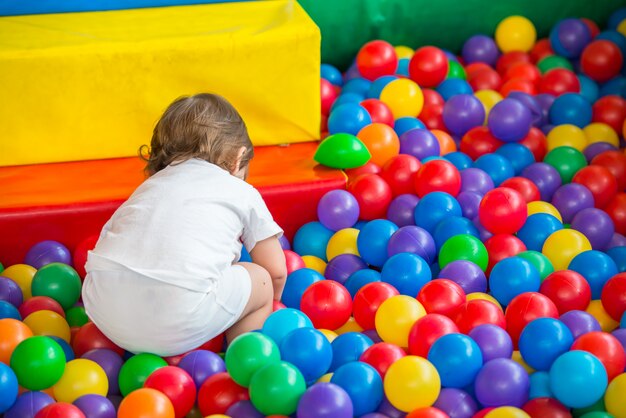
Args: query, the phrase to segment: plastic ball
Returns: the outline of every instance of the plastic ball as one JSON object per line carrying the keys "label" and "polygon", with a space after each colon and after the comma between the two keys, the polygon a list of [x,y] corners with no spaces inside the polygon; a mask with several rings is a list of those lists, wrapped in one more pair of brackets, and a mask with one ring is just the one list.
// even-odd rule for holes
{"label": "plastic ball", "polygon": [[597,321],[600,325],[602,331],[606,332],[610,332],[614,330],[619,327],[619,322],[615,321],[606,311],[602,305],[601,300],[592,300],[586,310],[586,312],[593,316]]}
{"label": "plastic ball", "polygon": [[446,279],[436,279],[425,284],[417,295],[417,299],[429,314],[435,313],[454,318],[465,301],[465,293],[461,287],[453,281]]}
{"label": "plastic ball", "polygon": [[591,300],[591,288],[583,276],[576,272],[571,270],[561,270],[551,274],[545,279],[541,285],[540,292],[551,299],[561,314],[574,310],[585,310]]}
{"label": "plastic ball", "polygon": [[395,118],[418,115],[422,109],[424,100],[422,92],[418,84],[409,79],[401,78],[390,82],[384,87],[380,95],[380,100],[389,106]]}
{"label": "plastic ball", "polygon": [[480,325],[491,324],[504,328],[506,324],[505,321],[505,317],[501,309],[497,304],[487,300],[477,299],[473,299],[466,302],[457,315],[455,321],[461,333],[467,334]]}
{"label": "plastic ball", "polygon": [[470,84],[466,81],[462,79],[456,78],[449,78],[441,82],[438,86],[437,84],[436,90],[446,101],[455,96],[461,94],[472,94],[473,90]]}
{"label": "plastic ball", "polygon": [[582,210],[576,214],[572,220],[571,228],[584,234],[589,241],[593,249],[606,249],[615,231],[615,228],[612,220],[608,214],[600,209],[594,208],[588,208]]}
{"label": "plastic ball", "polygon": [[546,201],[550,201],[555,191],[561,186],[562,182],[559,172],[551,165],[542,162],[531,164],[522,171],[522,176],[532,181],[537,187],[541,196],[541,200]]}
{"label": "plastic ball", "polygon": [[62,349],[55,341],[48,337],[42,336],[34,336],[21,341],[14,349],[10,359],[10,365],[18,379],[20,386],[30,390],[39,390],[48,388],[57,383],[62,376],[65,368],[66,357]]}
{"label": "plastic ball", "polygon": [[397,295],[386,299],[380,306],[375,316],[375,320],[376,330],[383,341],[392,343],[402,347],[408,347],[408,338],[412,325],[420,318],[426,315],[426,311],[420,303],[412,297],[403,295]]}
{"label": "plastic ball", "polygon": [[582,72],[588,76],[593,80],[599,82],[606,82],[619,74],[623,64],[623,54],[619,47],[614,43],[607,40],[596,40],[585,47],[582,52],[581,61],[581,66]]}
{"label": "plastic ball", "polygon": [[433,233],[433,235],[437,248],[439,248],[450,238],[459,234],[469,234],[478,237],[480,232],[472,221],[464,217],[457,217],[453,216],[451,217],[447,217],[439,222]]}
{"label": "plastic ball", "polygon": [[375,326],[375,316],[378,309],[383,302],[391,297],[399,294],[395,288],[389,284],[381,282],[375,282],[367,284],[357,292],[354,297],[353,306],[354,317],[358,324],[364,329],[373,329]]}
{"label": "plastic ball", "polygon": [[612,277],[604,284],[601,295],[602,304],[607,313],[614,319],[618,321],[622,318],[624,313],[626,310],[626,274],[621,273]]}
{"label": "plastic ball", "polygon": [[119,374],[119,385],[121,394],[125,396],[139,388],[141,388],[150,374],[159,369],[167,366],[167,362],[160,357],[153,354],[146,353],[142,353],[133,356],[122,365]]}
{"label": "plastic ball", "polygon": [[578,255],[585,251],[591,250],[591,245],[588,239],[581,233],[575,230],[569,229],[562,229],[551,234],[546,240],[543,247],[542,252],[551,262],[556,270],[562,270],[566,269],[572,260]]}
{"label": "plastic ball", "polygon": [[441,49],[431,46],[426,46],[417,49],[413,55],[409,64],[409,74],[410,78],[421,86],[426,87],[434,87],[441,83],[446,78],[449,68],[448,60],[445,54]]}
{"label": "plastic ball", "polygon": [[496,28],[495,37],[496,42],[499,48],[502,52],[517,51],[522,51],[526,52],[531,50],[536,40],[536,31],[532,22],[526,18],[521,16],[510,16],[501,21]]}
{"label": "plastic ball", "polygon": [[[292,331],[299,328],[312,328],[313,324],[309,318],[305,313],[295,309],[288,308],[286,309],[282,309],[272,313],[266,320],[262,328],[263,333],[271,338],[279,347],[284,338]],[[338,286],[342,286],[332,281],[321,281],[316,283],[328,282]],[[342,326],[347,320],[347,319],[341,324]]]}
{"label": "plastic ball", "polygon": [[461,176],[461,191],[468,192],[476,192],[482,196],[494,188],[494,183],[488,173],[479,168],[471,167],[465,169],[460,172]]}
{"label": "plastic ball", "polygon": [[574,58],[579,57],[583,50],[591,41],[591,34],[589,28],[582,20],[570,18],[559,21],[552,29],[549,37],[551,46],[556,53],[567,58]]}
{"label": "plastic ball", "polygon": [[429,263],[434,261],[436,254],[436,249],[434,239],[425,229],[413,225],[400,228],[392,235],[388,242],[387,249],[389,256],[393,256],[402,253],[412,253],[419,256]]}
{"label": "plastic ball", "polygon": [[355,198],[348,192],[344,190],[333,190],[325,194],[320,200],[318,204],[317,211],[318,217],[322,225],[333,231],[337,231],[341,229],[352,227],[357,221],[359,214],[358,204]]}
{"label": "plastic ball", "polygon": [[365,363],[357,361],[346,364],[337,369],[331,378],[331,383],[335,384],[345,390],[351,399],[354,410],[354,414],[358,416],[372,412],[376,410],[383,398],[383,384],[380,376],[373,367]]}
{"label": "plastic ball", "polygon": [[461,183],[460,175],[457,169],[450,163],[444,160],[432,160],[422,165],[417,173],[415,177],[415,189],[419,197],[423,197],[427,194],[435,191],[446,192],[453,196],[457,195],[460,189]]}
{"label": "plastic ball", "polygon": [[586,333],[594,331],[600,331],[601,329],[600,325],[594,317],[585,311],[576,310],[572,310],[565,313],[559,318],[570,330],[574,338],[575,339]]}
{"label": "plastic ball", "polygon": [[431,192],[424,196],[418,203],[415,209],[414,215],[414,219],[417,226],[422,228],[433,234],[435,228],[440,221],[447,217],[454,216],[460,216],[462,211],[458,202],[449,194],[445,192]]}
{"label": "plastic ball", "polygon": [[[441,146],[439,141],[433,133],[425,129],[415,128],[417,129],[411,129],[403,133],[400,137],[400,153],[422,160],[429,157],[435,157],[441,155]],[[421,164],[418,164],[415,170],[411,171],[417,171]],[[414,191],[412,188],[410,192]]]}
{"label": "plastic ball", "polygon": [[594,204],[596,208],[604,208],[613,198],[617,193],[618,188],[617,181],[611,172],[605,167],[597,165],[590,165],[579,170],[572,178],[572,182],[585,186],[592,194],[594,199]]}
{"label": "plastic ball", "polygon": [[513,166],[509,160],[498,154],[492,153],[494,154],[487,154],[480,156],[475,162],[473,166],[486,172],[492,178],[493,182],[496,187],[500,186],[502,182],[514,176],[515,174]]}
{"label": "plastic ball", "polygon": [[481,350],[484,364],[485,363],[496,358],[511,358],[513,351],[513,345],[510,337],[504,329],[496,325],[490,324],[484,324],[476,327],[471,330],[468,335],[474,340]]}
{"label": "plastic ball", "polygon": [[610,95],[605,97],[602,97],[595,102],[592,107],[593,111],[593,122],[601,122],[610,126],[615,132],[619,133],[622,129],[624,120],[626,117],[626,102],[622,97],[614,95]]}
{"label": "plastic ball", "polygon": [[[516,176],[521,174],[524,169],[535,162],[534,156],[528,148],[518,143],[507,143],[499,148],[496,153],[506,158],[512,165]],[[510,181],[511,179],[505,180]]]}
{"label": "plastic ball", "polygon": [[539,290],[540,284],[540,278],[539,273],[533,265],[525,259],[517,257],[510,257],[499,261],[493,268],[489,277],[489,282],[492,295],[503,305],[508,305],[513,298],[525,292],[535,292]]}
{"label": "plastic ball", "polygon": [[352,254],[358,256],[357,240],[360,230],[353,228],[346,228],[336,232],[329,240],[326,249],[326,258],[330,261],[335,257],[344,254]]}
{"label": "plastic ball", "polygon": [[338,385],[331,383],[316,383],[306,390],[300,399],[297,410],[297,416],[303,418],[335,417],[338,418],[352,418],[354,413],[353,404],[347,392]]}
{"label": "plastic ball", "polygon": [[515,233],[523,226],[526,220],[527,212],[526,203],[521,194],[514,190],[504,187],[500,187],[487,192],[483,198],[480,205],[479,212],[480,222],[486,229],[495,234],[502,233]]}
{"label": "plastic ball", "polygon": [[390,221],[380,219],[369,222],[365,225],[359,234],[357,241],[358,250],[361,257],[369,264],[381,268],[388,258],[387,247],[391,237],[399,228]]}
{"label": "plastic ball", "polygon": [[[405,194],[413,193],[414,187],[414,177],[421,165],[418,159],[410,155],[401,154],[390,158],[383,166],[380,176],[387,182],[391,189],[394,196]],[[429,132],[424,130],[412,130],[402,136],[414,132]],[[433,141],[436,141],[433,136]]]}
{"label": "plastic ball", "polygon": [[510,142],[516,142],[528,135],[532,122],[532,117],[529,109],[520,102],[513,99],[504,99],[496,104],[490,111],[488,119],[488,126],[494,136],[501,141]]}
{"label": "plastic ball", "polygon": [[23,301],[23,296],[22,291],[16,282],[6,277],[0,276],[0,300],[5,301],[11,304],[16,308],[18,308],[22,305]]}
{"label": "plastic ball", "polygon": [[471,261],[463,260],[456,260],[446,265],[439,273],[438,277],[448,279],[458,284],[463,290],[467,294],[475,292],[485,292],[487,288],[487,280],[483,271],[480,267]]}
{"label": "plastic ball", "polygon": [[45,296],[35,296],[22,303],[19,307],[19,311],[22,317],[25,318],[31,314],[40,311],[45,310],[54,312],[63,318],[65,317],[65,313],[63,307],[55,300],[49,297]]}
{"label": "plastic ball", "polygon": [[592,194],[586,187],[576,183],[569,184],[566,184],[557,189],[552,198],[552,203],[562,217],[564,223],[568,223],[572,222],[576,214],[585,209],[593,208],[594,203]]}
{"label": "plastic ball", "polygon": [[508,405],[512,406],[521,407],[527,402],[530,383],[527,372],[523,368],[513,360],[501,358],[497,358],[486,363],[476,376],[475,387],[476,399],[484,406],[491,407],[496,407]]}
{"label": "plastic ball", "polygon": [[389,258],[383,266],[381,274],[382,281],[391,285],[398,290],[399,294],[415,297],[425,284],[431,280],[432,276],[429,264],[420,256],[410,253],[399,253]]}
{"label": "plastic ball", "polygon": [[302,374],[291,364],[282,361],[266,365],[253,375],[250,385],[250,398],[254,406],[261,412],[266,415],[277,414],[290,414],[296,411],[298,401],[307,388]]}
{"label": "plastic ball", "polygon": [[319,378],[328,371],[331,365],[333,351],[329,342],[322,333],[317,330],[310,328],[300,328],[292,331],[281,341],[280,350],[282,359],[292,364],[298,368],[302,374],[306,382],[313,382]]}
{"label": "plastic ball", "polygon": [[593,331],[580,336],[576,339],[571,348],[573,350],[579,350],[589,352],[598,358],[606,370],[609,382],[611,382],[615,377],[624,372],[626,365],[626,355],[623,347],[618,339],[609,333],[598,331]]}
{"label": "plastic ball", "polygon": [[626,233],[626,194],[622,193],[618,193],[607,205],[604,210],[609,216],[613,221],[616,232],[622,234]]}
{"label": "plastic ball", "polygon": [[[462,212],[463,217],[468,220],[475,219],[478,215],[480,203],[482,199],[482,195],[475,192],[471,192],[461,191],[457,196],[457,200],[461,206]],[[464,232],[466,233],[473,234],[472,232]],[[438,229],[436,227],[435,231]]]}
{"label": "plastic ball", "polygon": [[527,208],[529,217],[535,214],[547,214],[553,216],[560,223],[564,222],[563,221],[562,217],[559,211],[551,204],[547,202],[543,201],[534,201],[527,204]]}
{"label": "plastic ball", "polygon": [[372,98],[360,102],[361,106],[365,108],[370,115],[373,123],[382,123],[387,125],[393,127],[394,123],[394,118],[392,113],[388,106],[384,103],[378,99]]}
{"label": "plastic ball", "polygon": [[71,264],[72,260],[71,254],[67,247],[56,241],[46,240],[48,241],[42,241],[36,244],[29,249],[24,259],[24,263],[30,265],[35,268],[39,269],[44,266],[51,263],[56,263]]}
{"label": "plastic ball", "polygon": [[28,315],[23,321],[32,331],[34,335],[45,335],[58,337],[69,343],[71,335],[69,326],[63,317],[55,312],[47,310],[40,310]]}
{"label": "plastic ball", "polygon": [[484,126],[480,127],[476,127],[467,132],[461,139],[460,148],[461,151],[466,154],[472,159],[476,159],[485,154],[495,152],[503,143],[503,142],[495,138],[490,131],[488,127]]}
{"label": "plastic ball", "polygon": [[[54,403],[54,399],[45,393],[36,391],[34,392],[28,391],[18,396],[16,401],[13,403],[11,407],[7,409],[4,416],[7,418],[33,418],[40,410],[49,405]],[[17,394],[17,386],[16,388],[16,396]],[[9,391],[4,393],[10,393]]]}
{"label": "plastic ball", "polygon": [[328,120],[328,131],[330,134],[345,133],[353,135],[357,135],[360,130],[366,126],[372,123],[371,117],[364,107],[357,103],[348,102],[337,106],[331,110]]}
{"label": "plastic ball", "polygon": [[529,216],[524,224],[517,233],[517,237],[524,243],[528,250],[541,251],[545,240],[554,232],[563,228],[562,223],[552,215],[544,213],[537,213]]}
{"label": "plastic ball", "polygon": [[225,372],[226,368],[224,361],[220,356],[207,350],[196,350],[185,355],[181,360],[178,366],[189,374],[195,384],[196,388],[200,388],[207,379],[215,374]]}
{"label": "plastic ball", "polygon": [[266,365],[279,362],[281,358],[278,346],[272,339],[260,333],[245,333],[234,339],[229,346],[225,356],[226,368],[230,375],[237,384],[247,387],[254,373]]}
{"label": "plastic ball", "polygon": [[2,271],[2,276],[7,278],[13,281],[20,287],[23,296],[23,300],[27,300],[32,297],[31,288],[31,284],[34,276],[37,271],[34,267],[24,264],[15,264],[8,267]]}
{"label": "plastic ball", "polygon": [[419,201],[418,197],[412,194],[404,194],[395,197],[391,202],[388,208],[386,218],[393,222],[399,227],[414,225],[414,211]]}
{"label": "plastic ball", "polygon": [[396,53],[392,45],[382,40],[377,40],[366,43],[359,51],[356,60],[356,64],[360,74],[368,80],[374,80],[381,76],[394,74],[397,66],[398,60]]}
{"label": "plastic ball", "polygon": [[464,44],[462,50],[462,55],[465,62],[469,64],[475,62],[483,62],[491,66],[495,65],[499,52],[496,44],[492,38],[484,35],[476,35],[467,39]]}
{"label": "plastic ball", "polygon": [[391,126],[381,123],[373,123],[364,127],[358,132],[357,136],[367,148],[372,155],[371,160],[374,164],[382,166],[391,158],[398,155],[400,148],[400,144],[398,136]]}
{"label": "plastic ball", "polygon": [[428,359],[435,367],[441,379],[442,386],[447,387],[462,388],[472,383],[483,364],[483,360],[481,351],[479,347],[470,337],[457,333],[442,336],[434,342],[429,351],[428,355]]}
{"label": "plastic ball", "polygon": [[[580,94],[572,93],[566,93],[556,98],[549,112],[550,122],[555,125],[570,124],[582,128],[591,123],[592,117],[592,107],[590,102]],[[548,145],[554,147],[551,143],[551,139],[555,135],[551,132],[548,136]],[[567,140],[559,138],[558,141],[562,142]],[[578,130],[575,135],[579,135]],[[568,133],[570,137],[573,133]],[[565,145],[563,142],[561,145]]]}
{"label": "plastic ball", "polygon": [[324,277],[329,280],[333,280],[343,285],[353,273],[359,270],[367,268],[367,264],[358,256],[351,254],[339,254],[327,263],[324,273]]}
{"label": "plastic ball", "polygon": [[164,394],[154,389],[148,388],[139,388],[131,393],[123,399],[119,407],[118,414],[118,418],[175,418],[175,413],[174,408],[168,397]]}
{"label": "plastic ball", "polygon": [[573,71],[565,68],[555,68],[549,70],[544,74],[539,82],[539,92],[544,93],[551,94],[555,96],[559,96],[566,93],[580,93],[580,82]]}
{"label": "plastic ball", "polygon": [[0,319],[10,318],[18,320],[23,319],[16,307],[10,303],[4,300],[0,300]]}
{"label": "plastic ball", "polygon": [[580,94],[586,99],[590,102],[593,103],[598,100],[599,96],[599,88],[597,83],[589,78],[579,73],[578,77],[580,85]]}
{"label": "plastic ball", "polygon": [[312,255],[326,261],[326,250],[328,242],[333,235],[333,231],[325,227],[319,222],[309,222],[300,227],[296,232],[293,241],[293,248],[295,252],[301,255]]}
{"label": "plastic ball", "polygon": [[475,401],[470,394],[463,390],[452,388],[442,388],[438,398],[434,405],[437,408],[452,417],[472,417],[478,411],[478,407]]}
{"label": "plastic ball", "polygon": [[199,389],[198,396],[198,406],[203,416],[214,414],[225,413],[229,407],[239,401],[250,399],[247,389],[235,383],[226,372],[220,372],[213,375],[206,379]]}
{"label": "plastic ball", "polygon": [[542,294],[534,292],[527,292],[519,295],[513,299],[507,307],[505,314],[506,322],[506,328],[516,348],[521,333],[525,326],[533,320],[538,318],[545,317],[558,318],[558,311],[555,305],[549,298]]}
{"label": "plastic ball", "polygon": [[495,265],[499,262],[509,257],[512,257],[522,252],[527,250],[523,242],[515,236],[508,234],[497,234],[487,239],[484,244],[489,256],[489,260],[488,267],[486,271],[489,274]]}
{"label": "plastic ball", "polygon": [[457,260],[465,260],[473,262],[477,265],[484,271],[487,269],[488,261],[488,254],[484,244],[478,239],[471,235],[458,235],[447,240],[441,248],[439,254],[439,266],[443,269],[450,263]]}
{"label": "plastic ball", "polygon": [[32,296],[48,296],[60,303],[64,309],[68,309],[74,305],[80,296],[81,286],[81,281],[75,270],[70,266],[63,264],[54,262],[39,269],[32,279]]}
{"label": "plastic ball", "polygon": [[[35,416],[35,418],[86,418],[82,411],[75,406],[64,402],[59,402],[57,403],[51,404],[41,409]],[[156,415],[152,415],[156,418],[162,418]],[[120,418],[126,418],[122,415],[119,415]],[[140,416],[139,414],[134,416]]]}
{"label": "plastic ball", "polygon": [[542,281],[550,274],[554,272],[554,269],[550,261],[540,252],[531,250],[528,250],[517,254],[517,256],[526,260],[533,264],[539,273],[540,277]]}
{"label": "plastic ball", "polygon": [[[308,316],[315,327],[335,330],[347,322],[350,316],[352,309],[352,301],[349,292],[340,284],[336,282],[328,280],[323,280],[313,284],[303,293],[300,305],[302,312]],[[280,343],[280,341],[275,342]]]}
{"label": "plastic ball", "polygon": [[439,314],[427,314],[416,321],[411,328],[409,335],[408,350],[409,354],[426,358],[431,347],[439,338],[445,335],[460,332],[453,321],[449,318]]}
{"label": "plastic ball", "polygon": [[95,349],[86,353],[81,357],[84,359],[91,360],[100,366],[107,376],[108,386],[108,395],[120,395],[118,379],[119,381],[119,373],[123,363],[122,358],[116,353],[107,349]]}
{"label": "plastic ball", "polygon": [[379,176],[374,174],[360,176],[348,185],[348,191],[353,194],[359,204],[360,212],[360,218],[366,220],[370,220],[379,218],[383,218],[392,199],[392,191],[388,184]]}
{"label": "plastic ball", "polygon": [[18,397],[18,380],[12,369],[7,365],[3,363],[0,363],[0,413],[4,413],[14,404]]}
{"label": "plastic ball", "polygon": [[551,318],[539,318],[530,322],[523,330],[520,336],[519,345],[521,354],[525,362],[534,369],[547,371],[555,360],[562,354],[568,351],[574,341],[573,335],[567,326],[561,321]]}
{"label": "plastic ball", "polygon": [[[587,138],[581,128],[572,124],[563,124],[553,128],[548,134],[547,137],[548,150],[552,151],[560,147],[570,147],[582,152],[588,144]],[[550,153],[546,156],[546,160],[550,154]],[[550,162],[543,160],[548,163]]]}
{"label": "plastic ball", "polygon": [[443,113],[444,122],[449,131],[457,135],[463,135],[472,128],[477,126],[481,126],[485,119],[485,110],[480,101],[472,95],[466,94],[461,94],[453,97],[445,103]]}
{"label": "plastic ball", "polygon": [[[305,264],[305,268],[313,270],[323,275],[325,269],[327,265],[325,261],[318,257],[311,255],[306,255],[301,257]],[[303,269],[299,269],[298,271]]]}
{"label": "plastic ball", "polygon": [[626,373],[623,373],[611,381],[606,390],[604,399],[606,407],[606,411],[616,417],[622,417],[626,415],[626,406],[623,401],[623,395],[626,390]]}
{"label": "plastic ball", "polygon": [[580,408],[589,406],[600,399],[604,393],[607,386],[607,374],[601,362],[594,356],[583,351],[574,350],[563,354],[556,359],[550,369],[550,387],[556,398],[558,400],[566,406],[572,408]]}
{"label": "plastic ball", "polygon": [[427,407],[433,405],[440,393],[440,379],[436,369],[428,360],[415,356],[407,356],[400,359],[390,366],[385,377],[384,385],[386,395],[392,405],[402,411],[407,412],[423,407]]}

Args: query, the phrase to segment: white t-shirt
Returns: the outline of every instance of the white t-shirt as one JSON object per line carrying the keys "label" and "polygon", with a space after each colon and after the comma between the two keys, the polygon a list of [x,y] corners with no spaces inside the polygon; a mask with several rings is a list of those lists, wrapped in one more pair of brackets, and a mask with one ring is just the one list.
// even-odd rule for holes
{"label": "white t-shirt", "polygon": [[179,164],[168,166],[145,181],[115,213],[104,227],[94,251],[90,253],[88,265],[97,265],[99,261],[119,264],[146,277],[199,292],[211,291],[214,281],[220,277],[220,273],[240,259],[241,241],[249,252],[259,241],[282,234],[282,230],[274,221],[261,196],[255,188],[219,167],[200,159],[192,159]]}

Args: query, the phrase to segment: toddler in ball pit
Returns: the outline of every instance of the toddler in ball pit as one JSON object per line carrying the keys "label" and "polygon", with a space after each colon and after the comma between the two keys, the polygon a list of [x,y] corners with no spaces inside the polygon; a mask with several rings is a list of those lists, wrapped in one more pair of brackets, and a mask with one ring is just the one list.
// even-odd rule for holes
{"label": "toddler in ball pit", "polygon": [[[219,95],[200,94],[177,99],[167,109],[154,129],[147,165],[148,178],[113,215],[104,227],[94,250],[89,252],[82,295],[87,314],[99,329],[116,344],[132,353],[147,352],[163,356],[177,355],[194,349],[223,332],[229,341],[242,333],[261,328],[272,309],[272,301],[281,297],[286,275],[285,258],[278,239],[283,231],[274,221],[258,191],[245,181],[253,150],[244,121],[232,105]],[[238,262],[243,243],[252,258],[252,263]]]}

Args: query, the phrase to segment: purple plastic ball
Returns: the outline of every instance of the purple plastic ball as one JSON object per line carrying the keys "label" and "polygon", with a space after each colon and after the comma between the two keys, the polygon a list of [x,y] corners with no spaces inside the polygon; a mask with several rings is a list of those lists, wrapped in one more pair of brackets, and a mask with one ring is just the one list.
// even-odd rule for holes
{"label": "purple plastic ball", "polygon": [[626,328],[621,328],[614,330],[612,333],[613,336],[618,339],[618,340],[624,348],[626,351]]}
{"label": "purple plastic ball", "polygon": [[245,400],[243,401],[239,401],[230,406],[226,411],[226,415],[232,418],[262,418],[266,416],[256,409],[250,401]]}
{"label": "purple plastic ball", "polygon": [[359,207],[356,199],[350,192],[343,190],[333,190],[325,194],[320,200],[317,207],[317,214],[320,222],[327,228],[334,231],[352,227],[358,221],[359,213]]}
{"label": "purple plastic ball", "polygon": [[187,372],[192,378],[197,388],[200,388],[206,379],[217,373],[226,371],[226,367],[223,359],[217,354],[207,350],[196,350],[189,353],[182,358],[178,366]]}
{"label": "purple plastic ball", "polygon": [[588,163],[596,156],[606,151],[613,151],[618,149],[615,146],[609,143],[605,142],[596,142],[589,145],[584,149],[583,153]]}
{"label": "purple plastic ball", "polygon": [[583,209],[592,208],[594,207],[594,201],[593,196],[587,187],[576,183],[570,183],[562,186],[557,189],[554,194],[551,202],[561,215],[564,223],[571,223],[575,215]]}
{"label": "purple plastic ball", "polygon": [[530,129],[532,124],[532,118],[531,111],[519,101],[512,99],[503,99],[494,106],[491,110],[488,117],[488,126],[493,136],[502,141],[507,142],[516,142],[521,140],[528,135]]}
{"label": "purple plastic ball", "polygon": [[472,418],[478,411],[478,406],[470,394],[463,390],[454,388],[442,388],[439,396],[433,406],[446,413],[451,418]]}
{"label": "purple plastic ball", "polygon": [[477,343],[481,350],[483,357],[483,361],[486,362],[498,358],[511,358],[513,351],[513,344],[511,338],[507,332],[502,328],[492,324],[484,324],[476,327],[471,330],[468,335]]}
{"label": "purple plastic ball", "polygon": [[475,393],[478,401],[485,407],[514,406],[520,408],[528,401],[530,384],[528,373],[521,365],[510,359],[499,358],[486,362],[476,377],[475,384]]}
{"label": "purple plastic ball", "polygon": [[83,412],[87,418],[116,418],[116,408],[110,400],[103,396],[95,394],[87,394],[77,399],[72,403]]}
{"label": "purple plastic ball", "polygon": [[371,329],[369,330],[364,330],[362,333],[373,341],[374,344],[378,343],[383,342],[381,338],[375,329]]}
{"label": "purple plastic ball", "polygon": [[47,240],[38,243],[31,247],[24,258],[24,263],[38,269],[48,264],[56,262],[72,265],[72,255],[68,248],[56,241]]}
{"label": "purple plastic ball", "polygon": [[[12,280],[4,276],[0,276],[0,299],[10,303],[17,308],[22,304],[23,300],[23,294],[21,288]],[[413,214],[411,214],[411,218],[413,219]]]}
{"label": "purple plastic ball", "polygon": [[626,246],[626,237],[623,235],[618,233],[614,233],[606,248],[607,250],[611,248],[622,246]]}
{"label": "purple plastic ball", "polygon": [[485,35],[474,35],[465,42],[462,49],[462,56],[465,63],[470,64],[476,62],[482,62],[494,67],[499,56],[499,50],[493,38]]}
{"label": "purple plastic ball", "polygon": [[285,235],[281,235],[279,239],[279,242],[283,250],[291,250],[291,246],[288,239],[287,239]]}
{"label": "purple plastic ball", "polygon": [[549,123],[549,110],[556,98],[556,97],[550,94],[545,93],[534,96],[535,101],[539,106],[541,110],[541,119],[538,125],[534,125],[537,127],[541,127]]}
{"label": "purple plastic ball", "polygon": [[119,411],[119,407],[122,401],[123,401],[123,397],[120,395],[108,395],[107,398],[113,405],[117,412],[118,409]]}
{"label": "purple plastic ball", "polygon": [[440,145],[438,139],[429,130],[423,129],[411,129],[401,135],[399,139],[400,145],[400,154],[407,154],[415,157],[421,161],[425,158],[439,156],[440,154]]}
{"label": "purple plastic ball", "polygon": [[333,280],[343,285],[353,273],[359,270],[367,269],[368,265],[359,257],[353,254],[340,254],[329,261],[324,272],[325,279]]}
{"label": "purple plastic ball", "polygon": [[483,105],[475,96],[468,94],[459,94],[449,99],[444,105],[442,117],[445,125],[451,133],[461,136],[468,132],[472,128],[483,125],[485,118],[485,110]]}
{"label": "purple plastic ball", "polygon": [[406,415],[406,413],[399,410],[392,405],[385,396],[384,396],[382,401],[377,410],[377,412],[385,415],[390,418],[404,418]]}
{"label": "purple plastic ball", "polygon": [[37,413],[39,411],[45,407],[55,402],[53,398],[44,392],[33,391],[31,392],[26,392],[20,395],[15,402],[4,414],[4,418],[33,418]]}
{"label": "purple plastic ball", "polygon": [[466,294],[478,292],[487,292],[487,279],[484,272],[482,270],[477,264],[467,260],[455,260],[446,265],[439,273],[438,278],[445,278],[455,282],[463,289]]}
{"label": "purple plastic ball", "polygon": [[493,236],[493,233],[492,233],[485,228],[480,221],[479,216],[476,216],[472,221],[474,225],[478,231],[480,240],[484,242],[486,241]]}
{"label": "purple plastic ball", "polygon": [[553,50],[559,55],[569,58],[577,58],[591,41],[591,34],[589,28],[582,20],[573,18],[568,18],[557,23],[551,30],[549,38],[550,44]]}
{"label": "purple plastic ball", "polygon": [[456,198],[460,205],[462,210],[462,216],[469,219],[473,219],[478,216],[478,212],[480,203],[482,199],[481,194],[475,192],[467,191],[463,191],[458,194]]}
{"label": "purple plastic ball", "polygon": [[101,366],[108,378],[109,384],[108,395],[116,395],[120,394],[118,379],[119,373],[123,363],[122,357],[112,350],[106,349],[94,349],[83,354],[82,358],[94,361]]}
{"label": "purple plastic ball", "polygon": [[391,236],[387,245],[387,250],[389,257],[401,253],[412,253],[421,257],[430,264],[433,262],[436,256],[436,248],[434,240],[430,233],[421,227],[411,225],[400,228]]}
{"label": "purple plastic ball", "polygon": [[484,171],[478,168],[471,167],[463,170],[460,172],[461,180],[461,191],[468,192],[474,192],[483,195],[495,187],[492,178]]}
{"label": "purple plastic ball", "polygon": [[573,310],[567,312],[560,316],[559,320],[563,322],[569,329],[575,339],[584,334],[594,331],[601,331],[601,327],[598,321],[590,314],[586,312],[578,310]]}
{"label": "purple plastic ball", "polygon": [[613,221],[609,215],[603,210],[595,208],[588,208],[580,211],[573,218],[571,224],[571,228],[580,232],[586,236],[594,250],[603,250],[607,248],[613,236],[615,229]]}
{"label": "purple plastic ball", "polygon": [[388,418],[388,416],[384,414],[376,412],[372,412],[364,415],[362,415],[358,418]]}
{"label": "purple plastic ball", "polygon": [[394,223],[399,227],[407,226],[415,224],[414,215],[415,208],[420,200],[418,196],[410,194],[403,194],[394,198],[389,205],[387,212],[387,219]]}
{"label": "purple plastic ball", "polygon": [[347,392],[335,383],[323,383],[317,383],[308,388],[299,400],[297,412],[298,418],[353,418],[353,404]]}
{"label": "purple plastic ball", "polygon": [[562,182],[560,175],[554,167],[546,163],[538,162],[539,163],[534,163],[525,168],[522,172],[522,176],[532,181],[537,187],[540,193],[541,200],[548,202],[551,200],[556,190],[561,186]]}
{"label": "purple plastic ball", "polygon": [[535,97],[527,93],[517,91],[513,91],[506,97],[509,99],[513,99],[518,101],[524,105],[531,113],[531,120],[532,126],[540,126],[544,123],[543,114],[543,110],[535,98]]}

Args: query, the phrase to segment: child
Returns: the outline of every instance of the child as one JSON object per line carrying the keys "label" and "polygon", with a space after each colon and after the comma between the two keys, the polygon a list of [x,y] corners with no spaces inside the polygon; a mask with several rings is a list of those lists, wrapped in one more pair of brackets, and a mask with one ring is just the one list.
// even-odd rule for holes
{"label": "child", "polygon": [[[224,331],[228,341],[243,333],[261,328],[272,309],[272,300],[281,298],[286,276],[285,258],[278,240],[282,231],[272,218],[258,191],[245,182],[253,149],[243,120],[234,108],[222,97],[210,94],[179,98],[169,106],[155,127],[146,168],[150,176],[113,215],[104,227],[94,250],[89,253],[82,295],[87,314],[99,329],[116,344],[132,353],[148,352],[163,356],[177,355],[196,348]],[[250,253],[253,263],[238,263],[242,243]]]}

